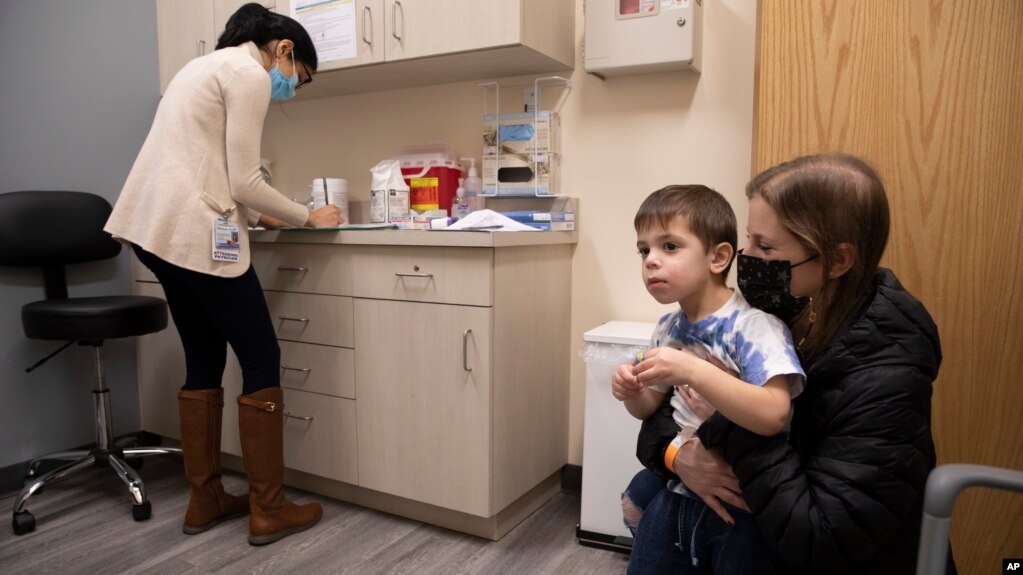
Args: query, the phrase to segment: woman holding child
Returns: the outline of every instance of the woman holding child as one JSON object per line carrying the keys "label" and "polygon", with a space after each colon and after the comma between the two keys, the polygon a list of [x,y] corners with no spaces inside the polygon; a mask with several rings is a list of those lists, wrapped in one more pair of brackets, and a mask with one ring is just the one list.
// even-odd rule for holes
{"label": "woman holding child", "polygon": [[[886,192],[875,170],[857,158],[840,154],[801,157],[763,171],[748,184],[749,212],[746,248],[738,255],[738,283],[749,304],[779,316],[789,327],[805,372],[805,388],[794,399],[790,431],[761,436],[730,421],[720,411],[709,418],[668,459],[671,473],[727,523],[735,510],[751,510],[775,563],[747,566],[751,573],[913,573],[917,553],[925,481],[936,460],[930,428],[930,397],[942,356],[936,327],[923,305],[904,289],[891,271],[878,266],[890,232]],[[693,391],[708,385],[693,378],[706,376],[706,361],[682,354],[656,353],[630,368],[640,385],[671,383],[690,409],[700,410],[702,401]],[[645,512],[652,502],[651,473],[666,474],[665,450],[678,431],[667,408],[645,419],[637,453],[650,471],[641,472],[627,491],[628,503]],[[641,520],[630,572],[667,572],[680,566],[648,561],[642,542],[644,531]],[[698,550],[694,551],[691,572],[716,572],[715,564],[698,562]],[[718,391],[707,389],[706,398]]]}

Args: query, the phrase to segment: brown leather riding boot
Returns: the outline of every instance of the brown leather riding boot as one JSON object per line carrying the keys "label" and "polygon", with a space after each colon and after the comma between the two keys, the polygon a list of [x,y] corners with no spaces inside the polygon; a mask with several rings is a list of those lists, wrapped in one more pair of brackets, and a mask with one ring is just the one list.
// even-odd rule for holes
{"label": "brown leather riding boot", "polygon": [[244,461],[250,484],[250,535],[248,540],[251,545],[261,545],[271,543],[289,535],[302,531],[316,524],[322,516],[322,507],[318,504],[295,505],[285,498],[282,485],[284,472],[283,451],[283,391],[278,387],[264,389],[251,394],[238,396],[240,436]]}
{"label": "brown leather riding boot", "polygon": [[183,532],[190,535],[203,532],[225,520],[243,516],[249,512],[248,495],[237,497],[225,492],[221,482],[220,456],[223,398],[223,389],[209,390],[181,390],[178,395],[182,450],[186,476],[190,484],[190,499],[183,526]]}

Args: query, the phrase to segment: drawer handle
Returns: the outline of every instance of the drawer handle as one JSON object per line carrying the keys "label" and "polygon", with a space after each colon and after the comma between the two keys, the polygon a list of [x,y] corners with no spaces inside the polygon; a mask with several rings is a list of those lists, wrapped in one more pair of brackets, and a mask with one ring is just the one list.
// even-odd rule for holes
{"label": "drawer handle", "polygon": [[283,321],[292,321],[306,323],[310,321],[308,318],[295,317],[287,316],[279,316],[279,319]]}
{"label": "drawer handle", "polygon": [[395,275],[399,277],[409,277],[428,278],[432,278],[434,277],[432,273],[415,273],[395,272]]}
{"label": "drawer handle", "polygon": [[302,273],[306,272],[310,269],[306,267],[282,267],[284,266],[276,268],[280,271],[287,271],[302,272]]}
{"label": "drawer handle", "polygon": [[472,367],[468,365],[468,339],[472,332],[472,329],[468,329],[463,332],[463,367],[464,371],[468,372],[472,372]]}
{"label": "drawer handle", "polygon": [[301,416],[292,414],[288,411],[283,412],[283,416],[288,418],[297,419],[303,421],[313,421],[314,416]]}
{"label": "drawer handle", "polygon": [[298,371],[304,373],[310,373],[312,370],[312,368],[303,368],[293,367],[285,365],[282,365],[281,368],[283,370]]}

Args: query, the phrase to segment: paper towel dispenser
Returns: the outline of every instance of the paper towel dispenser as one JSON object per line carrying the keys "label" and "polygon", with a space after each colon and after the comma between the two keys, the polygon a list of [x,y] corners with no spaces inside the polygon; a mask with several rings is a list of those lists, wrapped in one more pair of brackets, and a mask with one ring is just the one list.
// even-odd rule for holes
{"label": "paper towel dispenser", "polygon": [[674,70],[691,70],[699,73],[701,67],[702,21],[703,0],[585,0],[584,66],[587,72],[599,77]]}

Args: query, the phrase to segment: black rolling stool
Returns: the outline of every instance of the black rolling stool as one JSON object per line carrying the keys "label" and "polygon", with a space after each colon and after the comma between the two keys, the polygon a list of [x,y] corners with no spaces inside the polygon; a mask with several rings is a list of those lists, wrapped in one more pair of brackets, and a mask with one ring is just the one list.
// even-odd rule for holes
{"label": "black rolling stool", "polygon": [[[93,392],[97,442],[92,449],[54,453],[30,462],[26,484],[17,497],[13,509],[13,531],[18,535],[35,530],[35,517],[24,508],[28,500],[42,488],[92,467],[111,467],[126,485],[133,500],[133,516],[135,520],[149,519],[151,508],[140,476],[124,460],[157,454],[180,453],[180,448],[125,447],[139,443],[137,437],[112,438],[109,392],[106,386],[101,350],[105,339],[138,336],[163,330],[168,324],[166,303],[158,298],[128,295],[68,298],[65,266],[113,258],[119,254],[122,246],[102,229],[113,208],[103,197],[88,193],[55,191],[24,191],[0,194],[0,266],[42,267],[47,299],[26,304],[22,309],[22,324],[26,336],[33,339],[67,341],[59,351],[76,342],[94,349],[96,388]],[[46,460],[60,460],[69,462],[38,477],[39,463]],[[57,352],[28,369],[33,369]]]}

